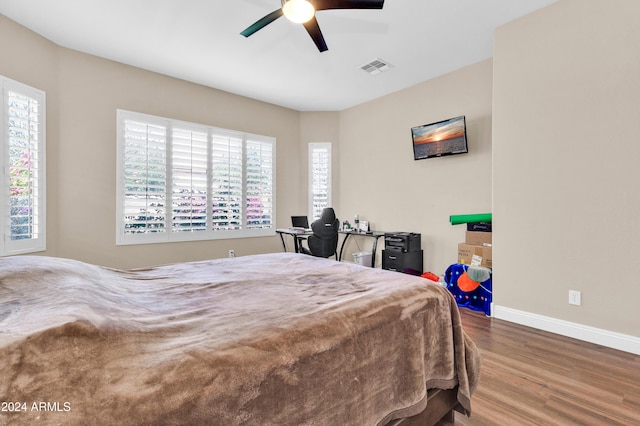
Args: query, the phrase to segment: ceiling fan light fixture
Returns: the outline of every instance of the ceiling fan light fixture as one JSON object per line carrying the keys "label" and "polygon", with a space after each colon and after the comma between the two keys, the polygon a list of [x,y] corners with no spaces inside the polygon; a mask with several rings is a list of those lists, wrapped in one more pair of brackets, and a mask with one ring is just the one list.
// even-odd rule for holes
{"label": "ceiling fan light fixture", "polygon": [[293,22],[298,23],[303,23],[307,22],[313,18],[315,11],[313,5],[306,0],[288,0],[282,7],[282,11],[286,18]]}

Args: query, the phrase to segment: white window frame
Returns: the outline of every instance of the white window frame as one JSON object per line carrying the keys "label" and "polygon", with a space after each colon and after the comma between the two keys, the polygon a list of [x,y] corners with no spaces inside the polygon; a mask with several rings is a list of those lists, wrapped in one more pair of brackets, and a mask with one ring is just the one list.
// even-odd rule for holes
{"label": "white window frame", "polygon": [[[0,107],[0,141],[2,145],[2,179],[0,219],[0,228],[2,232],[2,239],[0,243],[0,256],[24,254],[42,251],[46,250],[46,95],[44,91],[35,88],[0,75],[0,96],[2,103]],[[29,215],[31,237],[22,239],[12,239],[11,222],[11,207],[10,186],[11,182],[10,147],[10,139],[15,136],[11,135],[10,110],[8,103],[10,91],[29,98],[37,105],[36,109],[30,111],[30,116],[34,118],[29,120],[29,125],[33,122],[37,123],[37,129],[30,128],[29,145],[29,152],[33,151],[36,159],[31,168],[35,182],[33,194],[30,198],[30,205],[33,209],[33,213]]]}
{"label": "white window frame", "polygon": [[[308,144],[308,215],[313,220],[318,219],[323,208],[332,206],[332,163],[331,142],[312,142]],[[327,199],[325,204],[317,208],[316,206],[317,185],[321,184],[317,180],[318,175],[314,169],[314,157],[321,152],[325,152],[327,162],[326,165],[326,176],[323,178],[327,180],[326,193]]]}
{"label": "white window frame", "polygon": [[[116,244],[121,245],[226,239],[269,236],[275,235],[276,201],[276,138],[225,129],[118,109],[117,114],[117,186],[116,227]],[[166,155],[165,218],[164,232],[149,232],[131,233],[125,232],[125,122],[128,120],[166,127]],[[175,128],[207,133],[207,185],[206,230],[179,232],[172,227],[172,135]],[[234,225],[237,229],[213,229],[213,209],[212,205],[213,191],[212,177],[213,157],[213,137],[221,139],[227,138],[240,139],[242,143],[242,170],[240,224]],[[271,165],[264,163],[266,173],[271,184],[271,196],[269,209],[271,213],[270,223],[256,226],[247,223],[247,192],[248,188],[247,175],[247,146],[252,143],[269,148],[271,153]]]}

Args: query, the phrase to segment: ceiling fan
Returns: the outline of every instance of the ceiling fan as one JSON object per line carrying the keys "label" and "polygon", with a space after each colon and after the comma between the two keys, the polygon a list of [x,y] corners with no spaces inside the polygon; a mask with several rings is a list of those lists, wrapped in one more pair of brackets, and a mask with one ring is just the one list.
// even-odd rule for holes
{"label": "ceiling fan", "polygon": [[383,9],[384,0],[281,0],[282,7],[267,15],[257,21],[240,33],[243,36],[248,37],[263,28],[283,15],[293,22],[302,23],[306,30],[309,34],[320,52],[328,50],[327,46],[319,26],[315,17],[315,11],[335,9]]}

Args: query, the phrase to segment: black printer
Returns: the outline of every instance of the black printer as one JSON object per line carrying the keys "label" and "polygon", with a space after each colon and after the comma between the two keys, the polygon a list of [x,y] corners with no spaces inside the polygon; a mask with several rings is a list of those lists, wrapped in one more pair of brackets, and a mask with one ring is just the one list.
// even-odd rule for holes
{"label": "black printer", "polygon": [[385,249],[398,250],[404,252],[412,252],[421,250],[421,234],[409,232],[398,232],[394,233],[385,233],[384,240],[385,238]]}

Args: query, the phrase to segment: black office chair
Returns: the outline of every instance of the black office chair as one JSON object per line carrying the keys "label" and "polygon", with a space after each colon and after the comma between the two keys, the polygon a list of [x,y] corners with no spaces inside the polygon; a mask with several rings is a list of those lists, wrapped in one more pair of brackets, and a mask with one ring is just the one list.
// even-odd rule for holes
{"label": "black office chair", "polygon": [[[310,225],[313,233],[306,238],[298,238],[299,250],[300,252],[318,257],[322,257],[327,258],[333,255],[337,255],[337,250],[339,223],[339,219],[336,218],[333,208],[329,207],[323,209],[321,216]],[[306,239],[308,248],[303,247],[302,242]]]}

